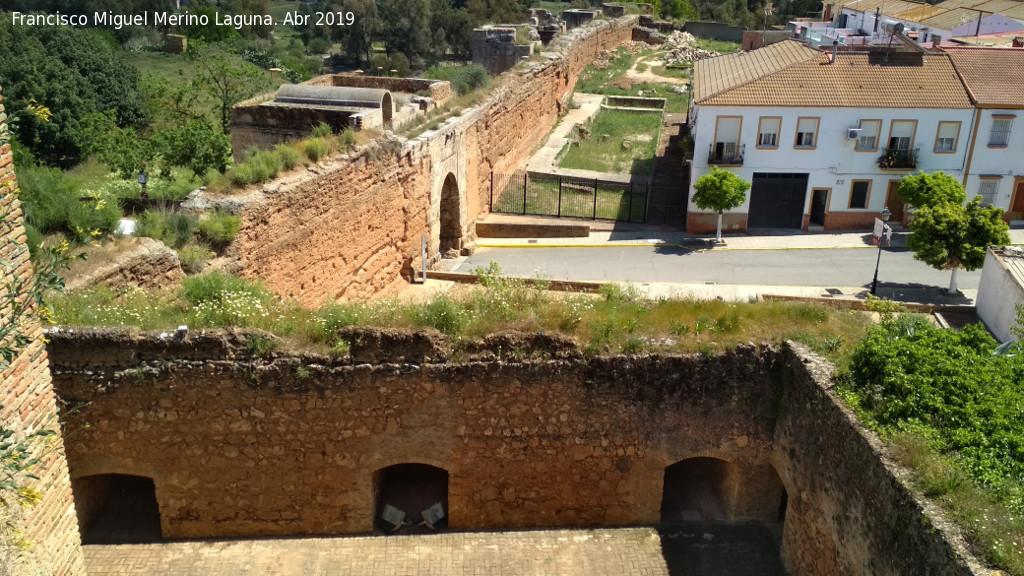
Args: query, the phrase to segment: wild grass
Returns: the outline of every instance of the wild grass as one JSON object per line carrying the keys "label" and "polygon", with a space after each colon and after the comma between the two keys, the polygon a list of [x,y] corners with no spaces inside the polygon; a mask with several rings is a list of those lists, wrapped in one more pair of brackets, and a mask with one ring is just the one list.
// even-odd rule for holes
{"label": "wild grass", "polygon": [[581,181],[576,186],[567,181],[560,187],[558,182],[531,178],[526,185],[526,194],[524,199],[522,180],[517,178],[507,184],[505,190],[495,201],[493,209],[498,212],[585,218],[605,219],[636,222],[644,218],[646,207],[646,195],[640,190],[632,191],[629,185],[613,187],[609,184],[600,184],[595,194],[591,182]]}
{"label": "wild grass", "polygon": [[[561,294],[501,276],[496,266],[478,271],[481,284],[458,296],[440,295],[423,304],[395,300],[366,302],[330,303],[315,309],[304,308],[295,301],[274,296],[265,286],[216,272],[187,279],[180,290],[172,292],[145,292],[136,290],[120,293],[104,288],[53,296],[56,322],[66,325],[133,325],[145,329],[168,329],[184,324],[194,328],[237,326],[263,329],[326,353],[338,345],[337,331],[344,326],[359,325],[404,328],[431,327],[450,335],[458,342],[472,341],[505,328],[570,335],[590,354],[657,352],[715,352],[748,342],[779,342],[792,337],[838,358],[863,334],[869,319],[863,314],[804,304],[769,302],[752,304],[689,300],[643,301],[632,288],[610,284],[601,294]],[[837,342],[833,348],[824,343]]]}
{"label": "wild grass", "polygon": [[1024,488],[1019,482],[1009,482],[996,489],[978,485],[952,460],[939,454],[930,447],[928,438],[913,432],[902,432],[888,437],[887,441],[893,446],[896,459],[911,470],[913,485],[926,496],[938,502],[957,523],[976,554],[1014,576],[1024,575],[1024,515],[1021,510],[1014,510],[1006,506],[1005,502],[1015,500],[1020,501]]}
{"label": "wild grass", "polygon": [[[581,72],[574,91],[584,93],[605,93],[601,90],[611,82],[623,76],[632,66],[639,55],[633,55],[627,47],[621,46],[616,50],[616,54],[603,69],[591,64]],[[643,50],[640,55],[646,54]]]}
{"label": "wild grass", "polygon": [[628,111],[609,109],[602,109],[593,120],[589,128],[589,135],[584,139],[580,139],[578,146],[569,144],[559,163],[562,168],[591,170],[601,172],[607,172],[641,174],[652,174],[662,120],[662,114],[640,114]]}
{"label": "wild grass", "polygon": [[702,49],[715,51],[721,54],[727,54],[739,51],[740,47],[740,44],[734,42],[724,41],[707,38],[697,38],[697,46]]}

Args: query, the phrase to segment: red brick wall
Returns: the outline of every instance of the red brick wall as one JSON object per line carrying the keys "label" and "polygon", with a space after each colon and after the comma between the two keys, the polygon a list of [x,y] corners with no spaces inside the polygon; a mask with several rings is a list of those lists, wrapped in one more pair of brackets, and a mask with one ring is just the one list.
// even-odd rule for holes
{"label": "red brick wall", "polygon": [[877,216],[876,212],[830,212],[825,215],[824,230],[843,230],[872,229],[874,225],[874,221]]}
{"label": "red brick wall", "polygon": [[[33,545],[25,552],[22,567],[0,566],[0,572],[18,574],[26,570],[59,576],[85,574],[72,495],[46,352],[38,319],[32,314],[23,324],[23,330],[33,340],[2,374],[0,389],[1,417],[5,428],[15,431],[18,435],[48,427],[58,433],[50,443],[42,440],[35,443],[35,456],[41,458],[41,465],[33,471],[40,479],[25,483],[41,491],[42,499],[38,504],[25,510],[24,535]],[[0,149],[0,212],[13,226],[0,229],[7,232],[0,239],[0,258],[8,264],[2,268],[3,283],[30,278],[32,271],[22,220],[23,214],[17,197],[13,192],[16,184],[10,145],[5,144]],[[6,117],[0,97],[0,134]],[[4,309],[2,313],[6,323],[9,310]]]}

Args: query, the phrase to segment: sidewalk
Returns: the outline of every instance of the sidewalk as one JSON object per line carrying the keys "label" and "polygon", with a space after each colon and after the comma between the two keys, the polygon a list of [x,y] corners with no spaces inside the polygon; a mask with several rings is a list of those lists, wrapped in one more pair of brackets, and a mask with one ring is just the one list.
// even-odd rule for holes
{"label": "sidewalk", "polygon": [[[724,234],[722,244],[714,244],[714,234],[697,236],[669,228],[606,222],[496,214],[489,214],[486,221],[574,224],[590,224],[591,229],[589,237],[571,238],[479,238],[476,245],[480,247],[610,247],[664,245],[677,246],[695,250],[767,250],[877,248],[871,241],[871,233],[867,231],[812,233],[800,231],[788,231],[764,230],[741,234]],[[891,247],[905,247],[909,231],[901,230],[893,232]],[[1024,229],[1010,229],[1011,244],[1024,244]]]}

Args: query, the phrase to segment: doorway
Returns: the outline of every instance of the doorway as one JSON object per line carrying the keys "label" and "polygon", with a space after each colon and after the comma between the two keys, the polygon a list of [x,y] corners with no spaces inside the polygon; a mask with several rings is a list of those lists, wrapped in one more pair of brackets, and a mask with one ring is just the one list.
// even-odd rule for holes
{"label": "doorway", "polygon": [[812,198],[809,221],[813,225],[824,226],[825,216],[827,211],[828,197],[831,189],[827,188],[815,188],[812,192]]}
{"label": "doorway", "polygon": [[382,534],[399,533],[425,533],[444,529],[448,524],[448,472],[443,469],[424,464],[407,463],[387,467],[374,472],[374,532]]}
{"label": "doorway", "polygon": [[733,464],[716,458],[700,457],[683,460],[665,468],[661,514],[661,524],[689,522],[727,521],[730,516],[730,494],[729,485],[733,478],[735,472]]}
{"label": "doorway", "polygon": [[83,544],[114,544],[155,542],[161,540],[161,522],[154,481],[147,477],[117,474],[103,474],[79,478],[71,481]]}
{"label": "doorway", "polygon": [[778,228],[801,229],[803,225],[803,217],[807,199],[806,193],[809,175],[805,173],[753,173],[747,228]]}
{"label": "doorway", "polygon": [[903,222],[905,209],[903,200],[899,193],[899,187],[901,180],[891,180],[888,185],[885,207],[888,207],[891,214],[890,218],[890,222],[898,225]]}
{"label": "doorway", "polygon": [[1011,200],[1010,209],[1007,214],[1008,220],[1012,221],[1017,220],[1024,220],[1024,177],[1019,177],[1015,179],[1014,189]]}

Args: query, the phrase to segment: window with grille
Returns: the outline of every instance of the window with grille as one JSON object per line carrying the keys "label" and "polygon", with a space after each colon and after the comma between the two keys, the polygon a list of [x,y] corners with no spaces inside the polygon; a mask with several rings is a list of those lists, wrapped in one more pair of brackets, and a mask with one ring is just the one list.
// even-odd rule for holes
{"label": "window with grille", "polygon": [[859,151],[875,151],[877,148],[878,136],[881,126],[881,120],[861,120],[859,124],[861,131],[856,148]]}
{"label": "window with grille", "polygon": [[982,179],[979,188],[979,194],[982,199],[982,205],[987,206],[994,205],[997,198],[999,179]]}
{"label": "window with grille", "polygon": [[796,138],[794,146],[797,148],[815,148],[816,134],[818,126],[818,118],[798,118]]}
{"label": "window with grille", "polygon": [[778,135],[782,118],[772,117],[761,117],[759,123],[757,146],[759,148],[777,148]]}
{"label": "window with grille", "polygon": [[960,126],[960,122],[940,122],[938,128],[934,152],[946,153],[955,152],[957,144],[957,140]]}
{"label": "window with grille", "polygon": [[854,209],[863,209],[867,207],[868,200],[870,189],[871,181],[867,180],[855,180],[852,184],[850,198],[849,208]]}
{"label": "window with grille", "polygon": [[991,146],[1003,147],[1008,146],[1013,117],[994,117],[988,145]]}

